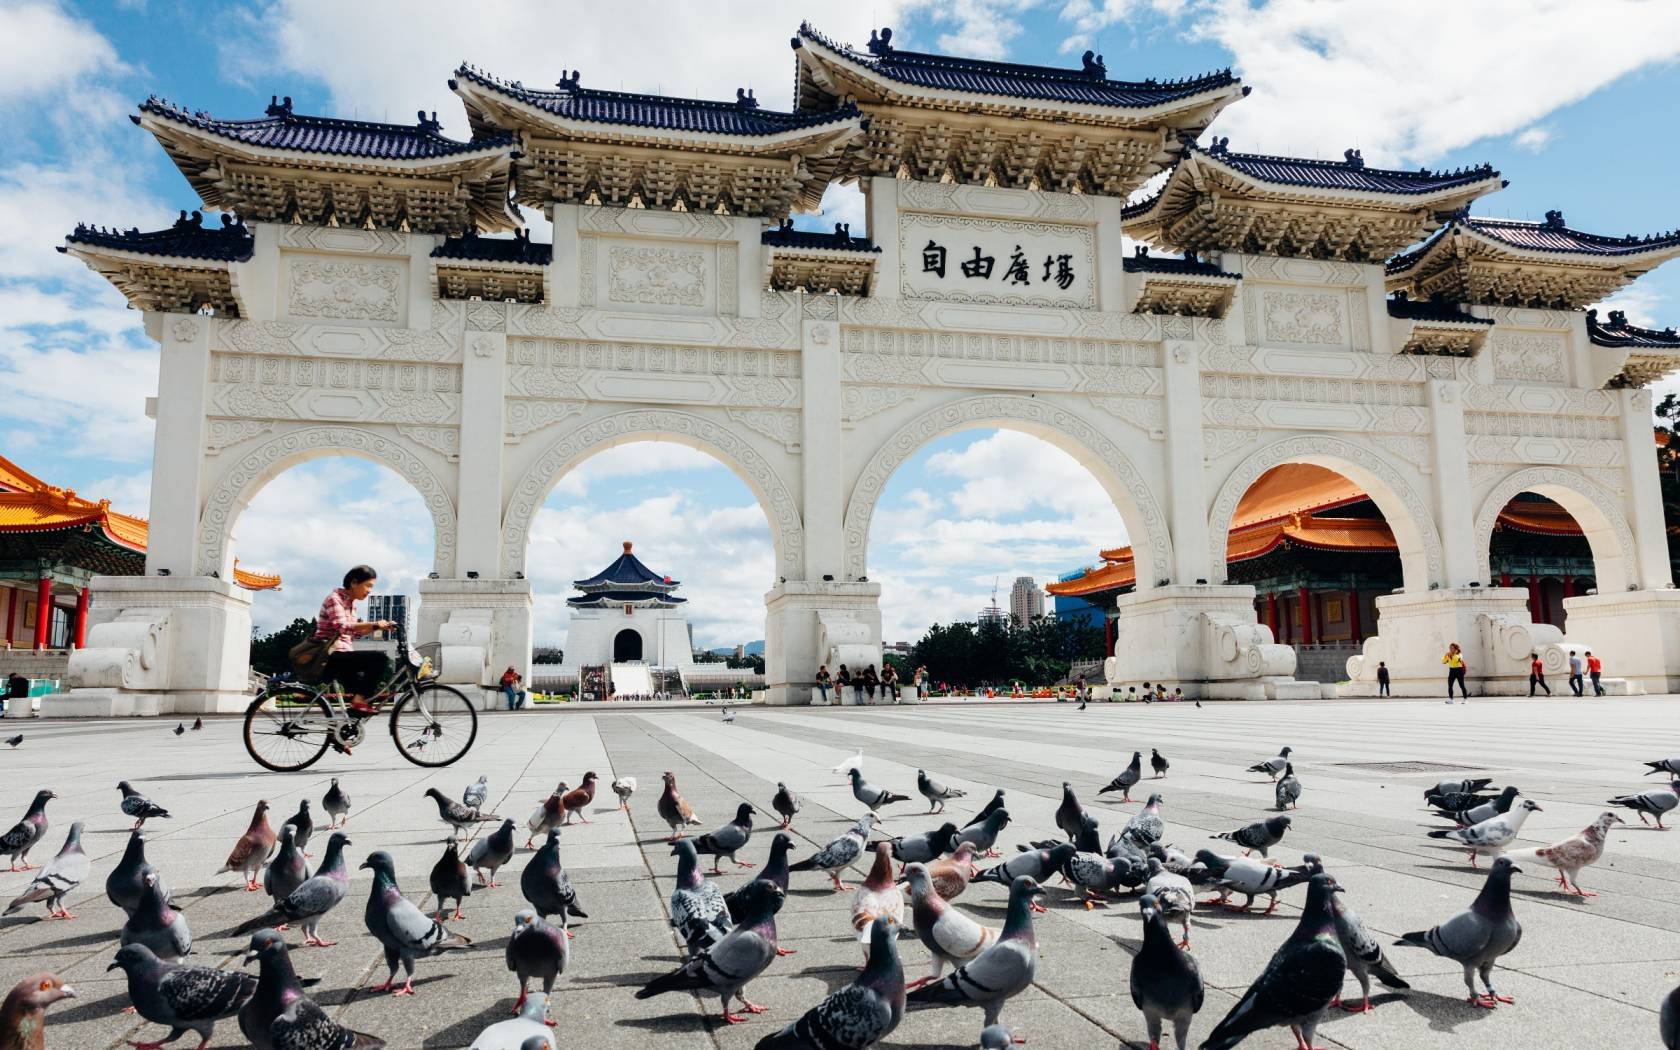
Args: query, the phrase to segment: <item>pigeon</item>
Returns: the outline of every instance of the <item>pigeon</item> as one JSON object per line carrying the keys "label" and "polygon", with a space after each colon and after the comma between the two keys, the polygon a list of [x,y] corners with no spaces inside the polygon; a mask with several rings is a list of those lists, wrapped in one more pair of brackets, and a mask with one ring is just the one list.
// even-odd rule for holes
{"label": "pigeon", "polygon": [[264,870],[262,878],[262,888],[276,904],[288,896],[311,877],[304,856],[295,843],[295,828],[288,823],[280,829],[279,844],[273,858]]}
{"label": "pigeon", "polygon": [[944,812],[946,801],[967,796],[965,791],[949,787],[929,777],[923,769],[917,769],[918,791],[929,800],[930,806],[929,812]]}
{"label": "pigeon", "polygon": [[904,873],[910,889],[912,924],[918,938],[929,951],[932,959],[931,974],[914,982],[908,987],[915,988],[939,979],[946,965],[959,966],[969,961],[996,942],[1000,931],[982,925],[949,904],[934,888],[925,865],[917,862],[907,865]]}
{"label": "pigeon", "polygon": [[1117,862],[1100,852],[1084,850],[1079,850],[1070,855],[1060,872],[1067,881],[1079,888],[1081,901],[1087,910],[1097,907],[1106,907],[1107,895],[1119,886],[1120,878]]}
{"label": "pigeon", "polygon": [[64,906],[63,898],[76,889],[89,873],[91,862],[81,846],[83,822],[77,821],[72,823],[64,845],[56,856],[40,869],[24,892],[12,901],[3,914],[13,914],[29,903],[45,902],[49,918],[72,919],[76,917]]}
{"label": "pigeon", "polygon": [[726,705],[721,712],[721,721],[726,724],[733,724],[735,720],[735,712]]}
{"label": "pigeon", "polygon": [[908,1002],[917,1005],[977,1005],[983,1009],[983,1028],[997,1024],[1003,1005],[1030,986],[1036,972],[1037,954],[1030,903],[1041,890],[1034,880],[1023,877],[1013,883],[1004,925],[998,939],[988,948],[945,978],[924,985],[908,995]]}
{"label": "pigeon", "polygon": [[1492,801],[1492,797],[1472,792],[1447,792],[1449,793],[1431,794],[1426,796],[1426,802],[1434,808],[1444,811],[1456,811],[1470,809]]}
{"label": "pigeon", "polygon": [[0,838],[0,854],[10,855],[10,872],[33,870],[35,866],[29,864],[27,859],[30,849],[45,835],[48,825],[45,809],[48,800],[57,797],[51,790],[43,789],[38,791],[24,817]]}
{"label": "pigeon", "polygon": [[[1346,901],[1344,893],[1332,897],[1331,906],[1336,934],[1349,968],[1360,985],[1363,995],[1362,1005],[1343,1003],[1339,995],[1331,1002],[1350,1012],[1369,1013],[1373,1008],[1370,998],[1370,978],[1373,974],[1386,986],[1396,989],[1407,989],[1411,987],[1395,970],[1383,952],[1382,947]],[[1316,873],[1324,870],[1320,858],[1313,854],[1305,854],[1304,861]]]}
{"label": "pigeon", "polygon": [[1645,761],[1644,764],[1649,768],[1644,775],[1648,776],[1654,773],[1662,773],[1671,777],[1680,775],[1680,757],[1671,757],[1666,759]]}
{"label": "pigeon", "polygon": [[1466,779],[1439,782],[1431,787],[1425,789],[1424,793],[1426,798],[1431,795],[1443,795],[1451,793],[1478,793],[1489,788],[1494,779],[1490,778]]}
{"label": "pigeon", "polygon": [[[772,839],[768,860],[753,879],[743,886],[724,894],[724,900],[732,923],[739,923],[745,914],[748,898],[744,890],[754,882],[766,882],[774,885],[785,893],[789,884],[788,854],[794,844],[791,836],[778,832]],[[797,950],[777,946],[778,955],[794,954]]]}
{"label": "pigeon", "polygon": [[967,844],[973,846],[977,853],[990,857],[995,857],[999,855],[996,845],[998,838],[1011,819],[1008,809],[996,809],[983,822],[957,832],[956,845]]}
{"label": "pigeon", "polygon": [[1262,857],[1268,856],[1269,848],[1281,841],[1291,824],[1291,818],[1287,816],[1278,816],[1228,832],[1215,834],[1209,838],[1228,840],[1243,847],[1243,855],[1247,856],[1252,850],[1258,850]]}
{"label": "pigeon", "polygon": [[587,913],[581,909],[576,892],[563,867],[559,853],[559,830],[550,828],[545,842],[528,862],[521,874],[521,893],[543,919],[551,915],[559,915],[562,927],[568,926],[570,917],[587,918]]}
{"label": "pigeon", "polygon": [[[395,879],[394,862],[387,851],[375,851],[359,866],[374,871],[373,887],[364,911],[364,925],[381,944],[389,971],[385,984],[369,987],[369,991],[390,991],[395,995],[414,995],[412,981],[415,958],[451,949],[465,948],[472,942],[465,936],[453,933],[426,915],[402,894]],[[405,973],[405,982],[400,988],[394,983],[399,962]]]}
{"label": "pigeon", "polygon": [[260,890],[256,876],[276,847],[277,837],[266,816],[268,808],[267,800],[259,800],[255,808],[251,822],[247,830],[236,843],[222,868],[216,874],[234,871],[242,872],[246,878],[246,891],[253,892]]}
{"label": "pigeon", "polygon": [[284,821],[282,827],[290,827],[294,829],[294,842],[298,850],[306,851],[314,830],[314,824],[308,800],[300,800],[298,812]]}
{"label": "pigeon", "polygon": [[145,875],[155,871],[146,859],[144,831],[132,830],[123,856],[108,876],[105,885],[107,897],[112,903],[130,914],[137,908],[145,889]]}
{"label": "pigeon", "polygon": [[254,935],[244,959],[246,965],[258,960],[259,973],[255,990],[238,1013],[239,1028],[256,1050],[380,1050],[385,1044],[378,1037],[351,1030],[335,1022],[316,1004],[306,996],[293,968],[286,943],[278,932],[263,929]]}
{"label": "pigeon", "polygon": [[174,962],[189,954],[192,944],[192,937],[185,916],[170,905],[158,875],[152,871],[145,878],[146,887],[135,911],[129,916],[120,933],[120,944],[142,943],[161,959]]}
{"label": "pigeon", "polygon": [[0,1006],[0,1048],[7,1050],[43,1050],[44,1044],[45,1009],[62,999],[78,997],[75,989],[54,973],[39,973],[25,978],[12,988]]}
{"label": "pigeon", "polygon": [[772,800],[772,808],[781,818],[780,829],[785,830],[791,829],[794,817],[801,808],[802,803],[798,796],[782,782],[778,782],[776,792]]}
{"label": "pigeon", "polygon": [[746,999],[745,986],[764,972],[778,956],[775,917],[785,898],[784,892],[770,883],[755,881],[743,888],[748,891],[742,920],[708,949],[693,956],[680,967],[651,981],[635,993],[636,999],[647,999],[667,992],[684,991],[714,994],[721,999],[723,1023],[733,1025],[747,1019],[730,1011],[730,999],[736,999],[749,1014],[763,1013],[767,1008]]}
{"label": "pigeon", "polygon": [[178,723],[173,732],[175,736],[183,735],[186,731],[184,723]]}
{"label": "pigeon", "polygon": [[499,828],[486,837],[475,840],[469,848],[466,858],[466,865],[476,872],[482,885],[493,889],[500,885],[495,878],[497,871],[512,859],[514,852],[514,820],[505,818]]}
{"label": "pigeon", "polygon": [[1532,849],[1513,851],[1508,855],[1521,865],[1531,860],[1558,870],[1558,884],[1567,891],[1582,897],[1597,896],[1595,892],[1583,890],[1578,883],[1578,874],[1581,869],[1597,862],[1601,857],[1612,825],[1626,822],[1613,812],[1605,811],[1591,824],[1576,835],[1557,843]]}
{"label": "pigeon", "polygon": [[1151,766],[1153,770],[1155,778],[1165,778],[1170,765],[1167,759],[1156,749],[1152,749],[1151,756]]}
{"label": "pigeon", "polygon": [[142,828],[147,819],[158,818],[170,818],[169,812],[146,797],[140,794],[126,781],[120,781],[117,786],[122,795],[120,805],[121,810],[125,815],[135,818],[134,829]]}
{"label": "pigeon", "polygon": [[1064,781],[1062,787],[1062,799],[1054,815],[1057,826],[1066,834],[1069,841],[1073,841],[1078,835],[1084,816],[1084,812],[1069,782]]}
{"label": "pigeon", "polygon": [[1144,924],[1143,942],[1130,967],[1129,987],[1133,1003],[1144,1015],[1151,1050],[1159,1048],[1164,1020],[1172,1023],[1177,1050],[1187,1050],[1190,1024],[1204,1002],[1205,989],[1197,964],[1171,937],[1162,906],[1154,894],[1147,892],[1138,899]]}
{"label": "pigeon", "polygon": [[[1521,938],[1521,926],[1511,909],[1510,890],[1511,875],[1522,871],[1507,856],[1494,859],[1482,889],[1470,907],[1431,929],[1403,934],[1395,945],[1426,948],[1438,956],[1460,962],[1469,994],[1468,1001],[1473,1005],[1493,1009],[1500,1003],[1513,1003],[1512,998],[1498,994],[1491,982],[1491,973],[1497,961],[1517,947]],[[1478,972],[1487,991],[1484,995],[1477,993],[1473,979]]]}
{"label": "pigeon", "polygon": [[1255,772],[1267,774],[1274,782],[1280,773],[1289,765],[1292,749],[1286,746],[1282,749],[1277,757],[1259,762],[1247,768],[1246,772]]}
{"label": "pigeon", "polygon": [[896,928],[903,925],[905,903],[904,894],[893,877],[890,842],[875,843],[875,860],[865,880],[854,891],[851,916],[852,925],[865,952],[866,961],[869,948],[869,931],[876,917],[886,917]]}
{"label": "pigeon", "polygon": [[897,948],[897,932],[885,918],[876,920],[870,930],[871,942],[869,961],[855,981],[836,990],[787,1027],[758,1041],[755,1050],[809,1050],[814,1047],[829,1050],[863,1050],[891,1034],[901,1021],[906,1005],[906,991]]}
{"label": "pigeon", "polygon": [[752,817],[758,811],[749,803],[741,802],[733,821],[711,832],[698,836],[692,840],[697,853],[714,856],[713,874],[721,874],[721,859],[728,858],[739,868],[755,867],[755,863],[738,861],[735,854],[746,846],[750,840],[752,832]]}
{"label": "pigeon", "polygon": [[897,794],[885,789],[876,788],[864,780],[860,769],[854,769],[849,772],[853,797],[859,802],[868,807],[871,812],[878,811],[882,806],[907,800],[908,796]]}
{"label": "pigeon", "polygon": [[1676,987],[1665,997],[1660,1009],[1659,1020],[1659,1029],[1665,1050],[1680,1050],[1680,987]]}
{"label": "pigeon", "polygon": [[1310,1048],[1325,1009],[1338,994],[1348,965],[1336,933],[1330,899],[1340,889],[1331,875],[1320,873],[1312,875],[1301,917],[1292,934],[1274,954],[1259,977],[1201,1045],[1202,1050],[1229,1050],[1249,1035],[1269,1027],[1287,1025],[1296,1036],[1299,1046]]}
{"label": "pigeon", "polygon": [[1187,877],[1167,870],[1161,860],[1151,857],[1147,862],[1149,877],[1144,886],[1144,893],[1155,899],[1154,909],[1163,920],[1179,920],[1183,936],[1176,946],[1185,949],[1189,949],[1189,920],[1194,911],[1196,903],[1194,887]]}
{"label": "pigeon", "polygon": [[524,848],[534,848],[534,837],[539,834],[546,835],[547,831],[560,826],[564,813],[562,798],[569,788],[565,782],[561,781],[554,792],[537,807],[527,820],[528,838]]}
{"label": "pigeon", "polygon": [[620,801],[620,810],[629,812],[629,801],[637,787],[637,780],[633,777],[626,776],[614,779],[611,784],[611,789]]}
{"label": "pigeon", "polygon": [[872,827],[879,819],[871,812],[861,817],[851,828],[810,856],[789,866],[789,872],[812,871],[821,870],[829,874],[833,882],[833,889],[838,892],[850,889],[841,879],[839,872],[855,861],[861,856]]}
{"label": "pigeon", "polygon": [[453,829],[456,835],[464,834],[478,823],[489,821],[500,821],[502,818],[494,814],[486,814],[475,808],[465,806],[450,799],[435,787],[426,790],[425,795],[433,799],[437,806],[438,818]]}
{"label": "pigeon", "polygon": [[591,823],[585,814],[586,807],[593,803],[598,777],[592,770],[585,774],[579,787],[563,794],[561,800],[563,815],[561,824],[569,824],[574,813],[584,823]]}
{"label": "pigeon", "polygon": [[1130,764],[1108,784],[1099,790],[1098,795],[1120,790],[1123,794],[1122,802],[1130,803],[1129,792],[1141,779],[1141,752],[1134,751]]}
{"label": "pigeon", "polygon": [[675,773],[667,771],[662,774],[664,782],[664,790],[657,803],[658,814],[671,828],[671,841],[681,837],[683,828],[698,825],[702,823],[690,805],[677,791]]}
{"label": "pigeon", "polygon": [[11,748],[15,748],[22,742],[24,738],[23,734],[18,734],[5,739],[5,743]]}
{"label": "pigeon", "polygon": [[888,843],[893,858],[903,864],[917,862],[926,863],[953,850],[956,845],[958,830],[954,823],[946,822],[934,830],[918,834],[893,838]]}
{"label": "pigeon", "polygon": [[1524,799],[1520,804],[1514,805],[1511,811],[1467,828],[1439,829],[1427,832],[1431,838],[1456,840],[1468,848],[1473,866],[1476,866],[1476,857],[1482,853],[1500,853],[1519,835],[1529,813],[1541,811],[1541,807],[1531,799]]}
{"label": "pigeon", "polygon": [[[518,912],[505,951],[507,970],[515,974],[519,982],[519,994],[513,1011],[522,1012],[529,1000],[528,983],[534,978],[542,982],[541,998],[545,1009],[557,977],[566,970],[570,960],[569,938],[563,930],[548,923],[531,910],[525,909]],[[539,1019],[546,1019],[546,1013],[538,1013]]]}
{"label": "pigeon", "polygon": [[329,828],[334,830],[347,822],[351,804],[350,797],[340,787],[338,778],[334,777],[322,801],[322,808],[332,818]]}
{"label": "pigeon", "polygon": [[1160,841],[1164,834],[1164,822],[1160,815],[1160,809],[1164,799],[1160,793],[1151,793],[1144,810],[1132,817],[1122,831],[1120,837],[1142,847]]}
{"label": "pigeon", "polygon": [[838,774],[847,774],[852,770],[861,771],[863,763],[863,755],[860,747],[855,755],[842,761],[834,766],[831,771]]}
{"label": "pigeon", "polygon": [[683,939],[691,956],[716,942],[733,924],[731,913],[721,889],[701,872],[697,853],[692,840],[682,839],[672,844],[670,853],[678,858],[676,884],[670,899],[671,925]]}
{"label": "pigeon", "polygon": [[191,731],[199,731],[203,729],[203,722],[202,717],[195,717],[195,721],[191,727]]}
{"label": "pigeon", "polygon": [[974,847],[967,843],[960,843],[954,852],[929,864],[928,869],[930,879],[936,891],[947,901],[954,900],[963,893],[978,870],[974,863]]}
{"label": "pigeon", "polygon": [[986,869],[973,878],[972,882],[992,882],[1006,887],[1011,886],[1015,878],[1025,876],[1042,883],[1050,876],[1060,871],[1078,850],[1073,843],[1059,843],[1047,849],[1034,849],[1020,852],[997,866]]}
{"label": "pigeon", "polygon": [[320,868],[314,874],[285,897],[277,901],[272,909],[235,929],[234,933],[244,933],[267,927],[276,927],[281,923],[298,923],[304,931],[306,945],[328,948],[338,942],[322,940],[318,931],[321,920],[341,902],[347,894],[349,877],[343,850],[352,841],[341,831],[335,831],[329,837]]}
{"label": "pigeon", "polygon": [[1003,789],[997,789],[992,798],[980,811],[963,826],[970,827],[984,822],[987,817],[994,811],[1005,807],[1005,793]]}
{"label": "pigeon", "polygon": [[1284,772],[1281,778],[1275,782],[1274,791],[1276,808],[1280,811],[1291,808],[1298,808],[1298,799],[1301,793],[1301,784],[1293,772],[1292,764],[1286,764]]}
{"label": "pigeon", "polygon": [[1507,786],[1498,797],[1469,808],[1450,811],[1439,811],[1439,815],[1447,817],[1461,827],[1466,827],[1508,812],[1519,793],[1515,786]]}
{"label": "pigeon", "polygon": [[216,1021],[236,1015],[256,990],[257,978],[242,971],[164,962],[145,946],[137,943],[120,947],[106,971],[121,969],[126,976],[128,997],[136,1012],[147,1021],[168,1027],[169,1032],[163,1040],[132,1045],[143,1048],[159,1048],[191,1030],[199,1037],[201,1047],[207,1046],[213,1035]]}
{"label": "pigeon", "polygon": [[462,918],[461,904],[465,896],[471,895],[471,878],[466,865],[460,855],[457,840],[452,837],[446,840],[445,851],[433,867],[429,876],[429,884],[436,908],[435,920],[440,923],[444,922],[445,900],[455,900],[455,909],[452,918],[458,920]]}
{"label": "pigeon", "polygon": [[554,1023],[546,1019],[549,1000],[547,995],[526,996],[523,1006],[515,1011],[516,1016],[487,1026],[472,1042],[470,1050],[557,1050],[554,1038],[548,1027]]}
{"label": "pigeon", "polygon": [[482,809],[487,800],[488,794],[488,784],[487,775],[481,775],[464,789],[462,797],[462,804],[471,809]]}
{"label": "pigeon", "polygon": [[[1210,850],[1199,850],[1195,857],[1209,873],[1209,882],[1219,893],[1219,897],[1205,902],[1209,904],[1223,904],[1237,911],[1246,912],[1251,908],[1255,897],[1263,893],[1271,899],[1264,914],[1269,915],[1276,909],[1278,891],[1306,880],[1295,871],[1245,858],[1229,858],[1215,854]],[[1241,892],[1247,898],[1242,906],[1230,905],[1229,898],[1232,892]]]}
{"label": "pigeon", "polygon": [[[1680,805],[1680,779],[1674,779],[1668,788],[1661,788],[1639,794],[1619,796],[1608,800],[1609,804],[1633,809],[1640,817],[1642,825],[1650,826],[1647,814],[1655,817],[1657,830],[1668,830],[1662,822],[1663,815]],[[0,853],[6,850],[6,839],[0,839]],[[13,833],[8,833],[8,840]]]}

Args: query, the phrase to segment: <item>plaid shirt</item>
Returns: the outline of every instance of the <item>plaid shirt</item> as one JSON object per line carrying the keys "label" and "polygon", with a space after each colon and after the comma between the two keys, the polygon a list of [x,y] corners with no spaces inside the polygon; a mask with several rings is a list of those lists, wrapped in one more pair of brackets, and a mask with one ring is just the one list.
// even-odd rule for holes
{"label": "plaid shirt", "polygon": [[330,651],[339,652],[353,651],[353,629],[358,620],[354,610],[354,600],[345,588],[336,588],[327,595],[316,617],[315,640],[323,640],[337,634],[337,638]]}

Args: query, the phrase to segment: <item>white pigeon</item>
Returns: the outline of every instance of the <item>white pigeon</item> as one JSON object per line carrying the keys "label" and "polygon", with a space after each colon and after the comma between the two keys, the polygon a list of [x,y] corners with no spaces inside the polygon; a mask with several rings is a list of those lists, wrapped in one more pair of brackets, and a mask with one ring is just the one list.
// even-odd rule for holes
{"label": "white pigeon", "polygon": [[471,1050],[520,1050],[532,1037],[540,1037],[548,1050],[557,1050],[551,1028],[544,1022],[549,997],[539,992],[527,995],[525,1003],[518,1016],[489,1025],[472,1041]]}
{"label": "white pigeon", "polygon": [[637,789],[637,782],[635,777],[626,776],[617,778],[612,781],[611,788],[615,795],[620,799],[620,809],[628,811],[630,799]]}
{"label": "white pigeon", "polygon": [[1524,799],[1505,813],[1465,828],[1444,829],[1428,832],[1430,838],[1450,839],[1461,843],[1469,850],[1473,867],[1477,866],[1476,859],[1479,854],[1500,854],[1518,836],[1530,812],[1541,812],[1541,807],[1531,799]]}
{"label": "white pigeon", "polygon": [[1571,838],[1546,846],[1507,853],[1519,866],[1534,862],[1555,868],[1558,872],[1558,883],[1567,891],[1582,897],[1596,896],[1596,892],[1583,890],[1578,883],[1579,870],[1597,862],[1601,857],[1612,825],[1626,822],[1613,812],[1605,811],[1593,823]]}
{"label": "white pigeon", "polygon": [[846,759],[832,767],[832,772],[839,774],[847,774],[850,770],[855,769],[861,772],[863,767],[863,755],[860,747],[855,755]]}

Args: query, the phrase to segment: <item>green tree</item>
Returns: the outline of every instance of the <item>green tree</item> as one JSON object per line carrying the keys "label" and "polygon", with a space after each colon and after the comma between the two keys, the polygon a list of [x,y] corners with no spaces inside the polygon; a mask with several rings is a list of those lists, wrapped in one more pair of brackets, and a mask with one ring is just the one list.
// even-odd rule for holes
{"label": "green tree", "polygon": [[1047,617],[1024,624],[1007,621],[962,622],[931,626],[913,648],[910,664],[926,666],[934,682],[948,682],[959,687],[974,687],[989,684],[1002,687],[1017,679],[1030,687],[1049,684],[1065,677],[1074,661],[1102,657],[1104,638],[1102,630],[1080,622]]}
{"label": "green tree", "polygon": [[297,618],[285,628],[252,641],[250,649],[250,663],[254,669],[264,674],[270,675],[291,670],[288,655],[290,649],[313,634],[315,626],[313,619]]}

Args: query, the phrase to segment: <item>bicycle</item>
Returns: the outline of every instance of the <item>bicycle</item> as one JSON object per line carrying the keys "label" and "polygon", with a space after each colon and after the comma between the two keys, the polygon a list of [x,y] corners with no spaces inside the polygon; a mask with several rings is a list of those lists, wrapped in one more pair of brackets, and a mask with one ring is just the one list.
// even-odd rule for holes
{"label": "bicycle", "polygon": [[[343,690],[332,681],[311,685],[286,674],[273,677],[250,703],[245,713],[243,736],[247,751],[260,766],[276,772],[300,771],[316,763],[330,748],[347,755],[366,738],[365,723],[383,712],[358,713],[345,706]],[[389,732],[402,757],[419,766],[436,768],[450,765],[465,755],[475,741],[478,726],[477,711],[466,695],[434,680],[429,657],[417,666],[409,662],[406,633],[400,627],[394,631],[397,651],[396,667],[377,695],[391,698]]]}

